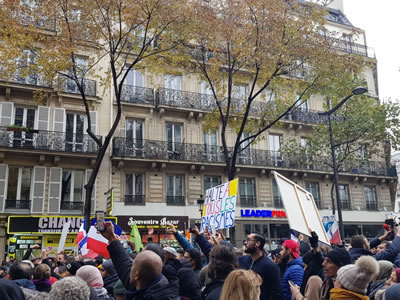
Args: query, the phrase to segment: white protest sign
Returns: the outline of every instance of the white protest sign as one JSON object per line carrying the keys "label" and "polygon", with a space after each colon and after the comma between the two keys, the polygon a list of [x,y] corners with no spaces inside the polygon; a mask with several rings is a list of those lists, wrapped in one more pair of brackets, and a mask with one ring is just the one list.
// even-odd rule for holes
{"label": "white protest sign", "polygon": [[287,216],[290,228],[306,235],[311,236],[311,232],[315,231],[318,236],[320,241],[329,245],[330,243],[316,205],[313,198],[312,194],[295,183],[278,173],[274,171],[274,176],[280,192]]}
{"label": "white protest sign", "polygon": [[62,232],[58,247],[57,252],[58,253],[62,252],[65,244],[66,239],[70,226],[70,222],[65,222],[67,223],[64,223]]}
{"label": "white protest sign", "polygon": [[225,228],[233,227],[235,223],[235,218],[236,204],[238,185],[238,178],[220,185],[206,191],[205,200],[203,208],[200,232],[204,232],[205,228],[214,233],[217,230]]}

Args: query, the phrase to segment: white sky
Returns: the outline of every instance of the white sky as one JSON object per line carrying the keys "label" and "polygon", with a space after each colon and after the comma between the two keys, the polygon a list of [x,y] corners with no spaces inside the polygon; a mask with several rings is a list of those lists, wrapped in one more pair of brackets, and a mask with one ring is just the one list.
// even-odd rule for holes
{"label": "white sky", "polygon": [[366,35],[367,45],[375,49],[378,65],[378,73],[379,91],[380,99],[383,100],[390,98],[400,100],[400,39],[398,33],[400,26],[400,19],[399,15],[400,7],[400,0],[344,0],[343,3],[345,15],[354,26],[365,30]]}

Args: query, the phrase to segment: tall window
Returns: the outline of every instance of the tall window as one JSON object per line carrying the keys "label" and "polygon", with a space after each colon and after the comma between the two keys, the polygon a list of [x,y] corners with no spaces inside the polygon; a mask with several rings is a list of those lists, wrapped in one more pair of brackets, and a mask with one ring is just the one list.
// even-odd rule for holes
{"label": "tall window", "polygon": [[185,203],[184,199],[183,182],[183,176],[181,175],[170,175],[168,176],[167,177],[167,205],[184,205]]}
{"label": "tall window", "polygon": [[203,141],[204,153],[203,151],[204,160],[210,162],[214,162],[216,161],[218,156],[217,145],[217,131],[205,132],[204,130],[203,135]]}
{"label": "tall window", "polygon": [[127,173],[125,176],[125,204],[127,205],[131,205],[144,204],[144,195],[143,178],[143,174],[137,173]]}
{"label": "tall window", "polygon": [[240,201],[240,205],[243,207],[255,207],[256,205],[255,183],[255,178],[240,178],[239,181]]}
{"label": "tall window", "polygon": [[202,81],[200,86],[201,88],[201,102],[202,106],[209,106],[213,104],[214,102],[213,94],[211,89],[206,82],[207,81]]}
{"label": "tall window", "polygon": [[181,86],[181,76],[177,76],[168,74],[164,76],[164,87],[166,88],[165,93],[165,101],[168,103],[180,105],[182,101]]}
{"label": "tall window", "polygon": [[206,194],[205,191],[209,189],[219,185],[221,184],[221,178],[218,176],[205,176],[204,178],[204,194]]}
{"label": "tall window", "polygon": [[274,200],[274,207],[277,208],[283,208],[283,204],[280,192],[276,182],[275,179],[272,179],[273,196]]}
{"label": "tall window", "polygon": [[128,73],[124,84],[138,87],[143,87],[143,77],[142,73],[136,70],[131,69]]}
{"label": "tall window", "polygon": [[[75,58],[75,63],[77,74],[77,78],[85,78],[87,74],[88,66],[88,58],[84,57],[80,57],[78,56],[76,57]],[[80,92],[77,85],[75,81],[71,79],[67,79],[67,92],[80,94]],[[83,89],[87,92],[88,92],[87,87],[83,81]],[[69,76],[73,76],[73,72],[71,69],[69,72]]]}
{"label": "tall window", "polygon": [[38,85],[40,82],[40,78],[38,74],[30,70],[30,69],[35,63],[35,53],[28,49],[24,49],[17,61],[17,68],[16,81],[20,83],[34,85]]}
{"label": "tall window", "polygon": [[7,191],[6,208],[23,208],[30,209],[30,193],[32,174],[32,168],[9,166],[8,171],[8,184]]}
{"label": "tall window", "polygon": [[366,202],[366,206],[367,210],[378,210],[377,198],[376,193],[376,187],[374,186],[364,186],[364,198]]}
{"label": "tall window", "polygon": [[245,99],[247,96],[247,90],[248,86],[246,85],[235,85],[234,84],[233,89],[234,98],[241,99]]}
{"label": "tall window", "polygon": [[180,153],[181,152],[182,134],[182,126],[181,124],[177,124],[169,123],[171,124],[166,124],[166,131],[167,143],[168,151],[172,152],[176,152]]}
{"label": "tall window", "polygon": [[143,141],[143,121],[141,120],[131,119],[127,119],[125,123],[125,130],[127,150],[132,150],[130,151],[135,152],[131,154],[138,155],[142,155]]}
{"label": "tall window", "polygon": [[[14,125],[21,126],[33,129],[35,125],[35,116],[36,112],[35,109],[16,107],[14,115]],[[33,145],[33,133],[25,132],[13,132],[13,143],[15,147]]]}
{"label": "tall window", "polygon": [[320,191],[319,184],[318,182],[306,182],[305,185],[306,190],[312,194],[315,202],[318,208],[320,209],[321,207]]}
{"label": "tall window", "polygon": [[350,198],[349,189],[349,185],[345,184],[340,184],[338,185],[339,189],[339,193],[342,207],[342,209],[350,209]]}
{"label": "tall window", "polygon": [[270,134],[269,137],[269,148],[273,165],[276,166],[281,166],[282,164],[282,159],[280,151],[281,141],[282,136],[280,135],[276,135]]}
{"label": "tall window", "polygon": [[265,92],[266,102],[270,104],[274,104],[274,103],[276,99],[276,93],[271,89],[266,89]]}
{"label": "tall window", "polygon": [[83,144],[85,128],[86,116],[82,114],[67,113],[66,118],[66,143],[67,151],[78,152],[83,150]]}
{"label": "tall window", "polygon": [[63,169],[62,176],[62,183],[61,202],[83,202],[84,188],[84,180],[85,172],[82,170],[73,170]]}
{"label": "tall window", "polygon": [[[242,164],[251,164],[251,146],[247,146],[250,144],[250,140],[248,140],[245,142],[240,144],[238,157],[239,159],[239,163]],[[243,140],[249,137],[251,135],[247,132],[243,132],[241,139],[242,140]]]}

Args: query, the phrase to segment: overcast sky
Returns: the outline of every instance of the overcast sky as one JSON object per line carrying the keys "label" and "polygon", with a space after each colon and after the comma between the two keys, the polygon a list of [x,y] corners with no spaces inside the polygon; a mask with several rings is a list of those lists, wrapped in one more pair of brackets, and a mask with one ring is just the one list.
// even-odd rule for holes
{"label": "overcast sky", "polygon": [[400,100],[400,38],[398,33],[400,28],[400,19],[399,15],[400,9],[400,0],[344,0],[344,13],[353,25],[359,28],[364,29],[366,33],[367,45],[375,49],[376,56],[378,61],[378,75],[380,99],[383,100],[390,98]]}

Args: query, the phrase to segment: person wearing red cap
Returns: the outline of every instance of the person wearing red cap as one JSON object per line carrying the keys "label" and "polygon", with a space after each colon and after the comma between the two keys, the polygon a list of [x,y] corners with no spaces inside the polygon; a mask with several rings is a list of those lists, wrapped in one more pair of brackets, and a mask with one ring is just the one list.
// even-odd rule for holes
{"label": "person wearing red cap", "polygon": [[281,284],[282,288],[283,300],[291,300],[292,296],[289,281],[296,285],[301,286],[303,278],[304,272],[302,261],[302,259],[299,255],[299,246],[297,242],[293,240],[287,240],[282,244],[282,249],[280,253],[282,262],[287,263],[287,268],[283,276]]}

